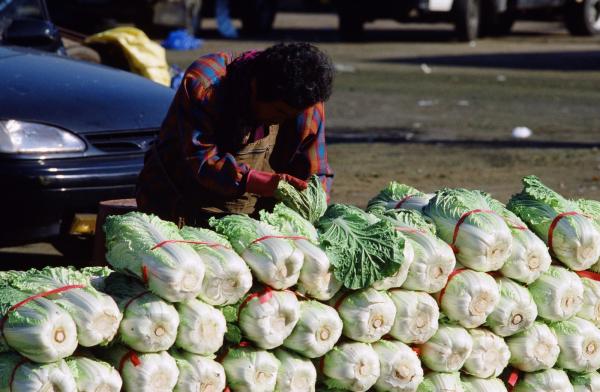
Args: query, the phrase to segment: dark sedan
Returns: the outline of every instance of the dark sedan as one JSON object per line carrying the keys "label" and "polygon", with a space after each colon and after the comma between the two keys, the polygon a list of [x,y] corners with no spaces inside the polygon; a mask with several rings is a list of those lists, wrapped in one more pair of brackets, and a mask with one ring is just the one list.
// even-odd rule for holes
{"label": "dark sedan", "polygon": [[3,188],[0,207],[0,244],[5,245],[68,234],[75,214],[96,212],[99,200],[132,197],[137,175],[143,165],[143,156],[156,135],[173,96],[173,91],[151,81],[135,75],[103,66],[73,60],[66,57],[22,47],[0,45],[0,182]]}

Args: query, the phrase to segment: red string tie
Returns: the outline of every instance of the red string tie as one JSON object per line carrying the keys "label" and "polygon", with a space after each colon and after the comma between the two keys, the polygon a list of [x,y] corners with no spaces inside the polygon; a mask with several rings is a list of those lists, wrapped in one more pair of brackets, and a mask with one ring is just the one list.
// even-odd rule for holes
{"label": "red string tie", "polygon": [[128,359],[131,362],[134,367],[137,367],[142,364],[140,359],[134,351],[131,350],[125,354],[121,359],[118,367],[119,373],[122,373],[124,365]]}
{"label": "red string tie", "polygon": [[14,379],[16,375],[17,370],[23,365],[30,361],[25,358],[24,358],[13,368],[9,381],[9,391],[11,391],[12,392]]}
{"label": "red string tie", "polygon": [[569,212],[567,212],[559,214],[553,219],[549,228],[548,235],[548,246],[551,252],[553,252],[553,235],[554,231],[561,219],[567,216],[572,216],[577,215],[580,213],[573,211]]}
{"label": "red string tie", "polygon": [[55,289],[44,292],[31,296],[16,304],[11,306],[6,313],[0,320],[0,333],[4,336],[4,327],[5,323],[8,318],[9,314],[19,308],[34,300],[52,295],[57,294],[74,289],[78,289],[85,288],[85,285],[68,285]]}
{"label": "red string tie", "polygon": [[402,205],[403,204],[411,198],[417,195],[407,195],[397,202],[395,206],[395,209],[400,209]]}
{"label": "red string tie", "polygon": [[279,239],[300,240],[305,240],[309,241],[310,240],[306,237],[302,236],[296,236],[276,235],[268,235],[261,237],[254,240],[248,245],[252,245],[261,242],[268,239],[278,238]]}
{"label": "red string tie", "polygon": [[600,274],[590,271],[575,271],[580,277],[587,278],[597,281],[600,281]]}
{"label": "red string tie", "polygon": [[230,249],[230,247],[219,243],[202,241],[188,240],[176,240],[173,239],[169,240],[165,240],[160,242],[152,247],[150,250],[154,250],[162,247],[168,244],[175,243],[183,243],[199,245],[203,245],[215,248],[216,247],[222,247],[228,249]]}
{"label": "red string tie", "polygon": [[470,215],[478,213],[486,213],[495,214],[495,212],[490,210],[476,209],[464,213],[459,219],[456,224],[454,230],[453,235],[452,242],[450,245],[455,254],[459,254],[459,250],[455,244],[456,242],[459,231],[459,229],[462,224]]}

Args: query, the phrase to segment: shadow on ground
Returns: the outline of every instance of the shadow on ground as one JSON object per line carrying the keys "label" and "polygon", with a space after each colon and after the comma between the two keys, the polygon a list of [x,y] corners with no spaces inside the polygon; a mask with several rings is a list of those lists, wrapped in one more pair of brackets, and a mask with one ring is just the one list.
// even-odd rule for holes
{"label": "shadow on ground", "polygon": [[495,68],[529,70],[566,71],[600,71],[600,50],[594,51],[587,50],[585,51],[566,51],[544,52],[493,53],[485,54],[461,55],[426,56],[407,58],[382,58],[371,61],[382,63],[413,64],[423,64],[443,66],[485,68]]}

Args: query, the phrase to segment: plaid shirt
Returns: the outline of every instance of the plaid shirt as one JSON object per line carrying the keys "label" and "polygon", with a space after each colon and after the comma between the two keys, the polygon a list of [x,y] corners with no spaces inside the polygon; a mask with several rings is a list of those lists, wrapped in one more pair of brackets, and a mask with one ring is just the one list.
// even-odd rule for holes
{"label": "plaid shirt", "polygon": [[[220,116],[228,116],[228,111],[217,98],[215,91],[227,71],[227,65],[235,59],[231,53],[216,53],[201,57],[188,68],[161,128],[158,144],[162,161],[169,175],[173,179],[175,184],[189,183],[191,178],[195,179],[201,188],[226,197],[234,197],[244,193],[246,175],[250,169],[247,165],[238,163],[232,154],[224,151],[217,143],[216,133],[225,131],[218,128]],[[325,116],[323,103],[319,103],[302,112],[295,120],[280,125],[279,135],[283,140],[273,152],[270,160],[272,169],[278,173],[286,173],[305,180],[312,174],[319,175],[328,194],[332,183],[333,173],[328,163],[325,139]],[[254,141],[263,137],[263,127],[260,126],[250,132]]]}

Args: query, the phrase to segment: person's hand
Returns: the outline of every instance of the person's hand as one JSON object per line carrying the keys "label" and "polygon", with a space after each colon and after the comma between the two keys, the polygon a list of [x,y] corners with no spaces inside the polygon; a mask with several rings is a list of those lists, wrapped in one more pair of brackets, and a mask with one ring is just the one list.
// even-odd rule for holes
{"label": "person's hand", "polygon": [[304,181],[288,174],[280,174],[254,170],[249,170],[246,181],[246,192],[256,194],[265,197],[272,197],[278,185],[279,181],[286,181],[299,190],[303,190],[307,188],[308,184]]}

